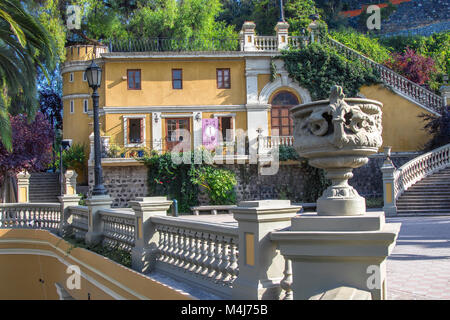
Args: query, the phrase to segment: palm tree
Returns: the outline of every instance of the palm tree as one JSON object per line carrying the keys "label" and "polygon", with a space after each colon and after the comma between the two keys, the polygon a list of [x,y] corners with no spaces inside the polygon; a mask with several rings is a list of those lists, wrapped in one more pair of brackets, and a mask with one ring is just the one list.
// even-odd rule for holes
{"label": "palm tree", "polygon": [[38,98],[36,86],[37,72],[39,67],[46,74],[44,65],[52,66],[55,58],[53,41],[44,28],[37,20],[26,11],[21,1],[15,0],[1,0],[0,5],[0,141],[8,150],[12,150],[11,127],[9,121],[9,114],[25,113],[32,119],[38,106]]}

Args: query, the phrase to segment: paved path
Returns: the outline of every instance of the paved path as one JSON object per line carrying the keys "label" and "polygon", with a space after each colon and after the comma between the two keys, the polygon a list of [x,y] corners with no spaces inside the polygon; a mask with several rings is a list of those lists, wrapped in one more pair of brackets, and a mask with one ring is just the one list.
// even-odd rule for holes
{"label": "paved path", "polygon": [[388,300],[409,300],[450,299],[450,217],[405,217],[403,218],[386,218],[387,222],[397,223],[401,221],[402,225],[397,244],[387,262],[387,278]]}

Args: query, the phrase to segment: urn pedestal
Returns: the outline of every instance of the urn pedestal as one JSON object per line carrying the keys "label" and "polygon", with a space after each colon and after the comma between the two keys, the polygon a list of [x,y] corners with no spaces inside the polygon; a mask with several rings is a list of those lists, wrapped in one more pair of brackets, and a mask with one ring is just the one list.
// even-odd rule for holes
{"label": "urn pedestal", "polygon": [[[281,252],[285,258],[292,261],[292,272],[293,278],[291,286],[294,299],[320,299],[332,296],[336,292],[359,292],[356,298],[386,299],[386,259],[393,250],[400,228],[400,224],[386,224],[383,212],[366,212],[365,199],[358,195],[357,191],[347,183],[353,175],[352,170],[367,163],[367,156],[377,152],[382,143],[381,103],[372,100],[352,98],[345,100],[341,87],[333,86],[330,99],[297,106],[291,110],[294,120],[294,145],[299,155],[308,159],[310,165],[324,169],[332,184],[317,201],[317,213],[302,214],[291,219],[291,229],[271,233],[271,239],[277,242]],[[356,299],[351,295],[339,297],[342,299]]]}

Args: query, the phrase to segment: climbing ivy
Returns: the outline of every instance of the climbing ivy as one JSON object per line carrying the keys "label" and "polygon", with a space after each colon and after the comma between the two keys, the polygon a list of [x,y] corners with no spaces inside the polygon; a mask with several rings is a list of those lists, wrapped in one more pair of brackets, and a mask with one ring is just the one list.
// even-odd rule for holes
{"label": "climbing ivy", "polygon": [[285,63],[285,67],[291,77],[297,81],[302,86],[308,89],[313,100],[325,99],[329,96],[330,88],[334,85],[341,85],[348,96],[356,96],[363,85],[368,85],[380,83],[380,78],[378,72],[369,67],[364,66],[359,60],[352,61],[341,55],[333,48],[326,44],[314,43],[306,47],[299,49],[291,49],[283,51],[281,57]]}

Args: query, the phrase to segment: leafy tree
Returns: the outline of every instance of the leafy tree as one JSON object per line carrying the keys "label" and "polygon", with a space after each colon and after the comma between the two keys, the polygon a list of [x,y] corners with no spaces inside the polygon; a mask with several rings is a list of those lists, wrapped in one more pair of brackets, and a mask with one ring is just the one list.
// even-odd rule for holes
{"label": "leafy tree", "polygon": [[[7,149],[4,144],[0,142],[0,180],[7,181],[11,177],[23,170],[31,171],[39,171],[45,169],[51,161],[51,157],[52,145],[54,137],[54,133],[49,122],[45,119],[44,115],[38,112],[35,118],[31,123],[25,115],[10,116],[10,121],[12,129],[12,150]],[[3,188],[2,197],[4,201],[6,197],[5,190],[6,192],[5,183],[1,184]]]}
{"label": "leafy tree", "polygon": [[424,85],[430,78],[431,74],[435,72],[436,70],[434,66],[435,64],[433,58],[426,57],[418,54],[413,50],[408,47],[403,54],[399,53],[393,53],[390,58],[385,64],[390,68],[404,76],[410,80],[420,85]]}
{"label": "leafy tree", "polygon": [[52,40],[42,25],[26,11],[21,1],[15,0],[2,0],[0,3],[0,140],[5,148],[11,151],[12,147],[11,127],[9,121],[9,113],[12,112],[16,114],[22,112],[27,113],[31,119],[35,113],[37,106],[36,77],[38,68],[45,72],[44,64],[51,66],[53,62],[54,53]]}

